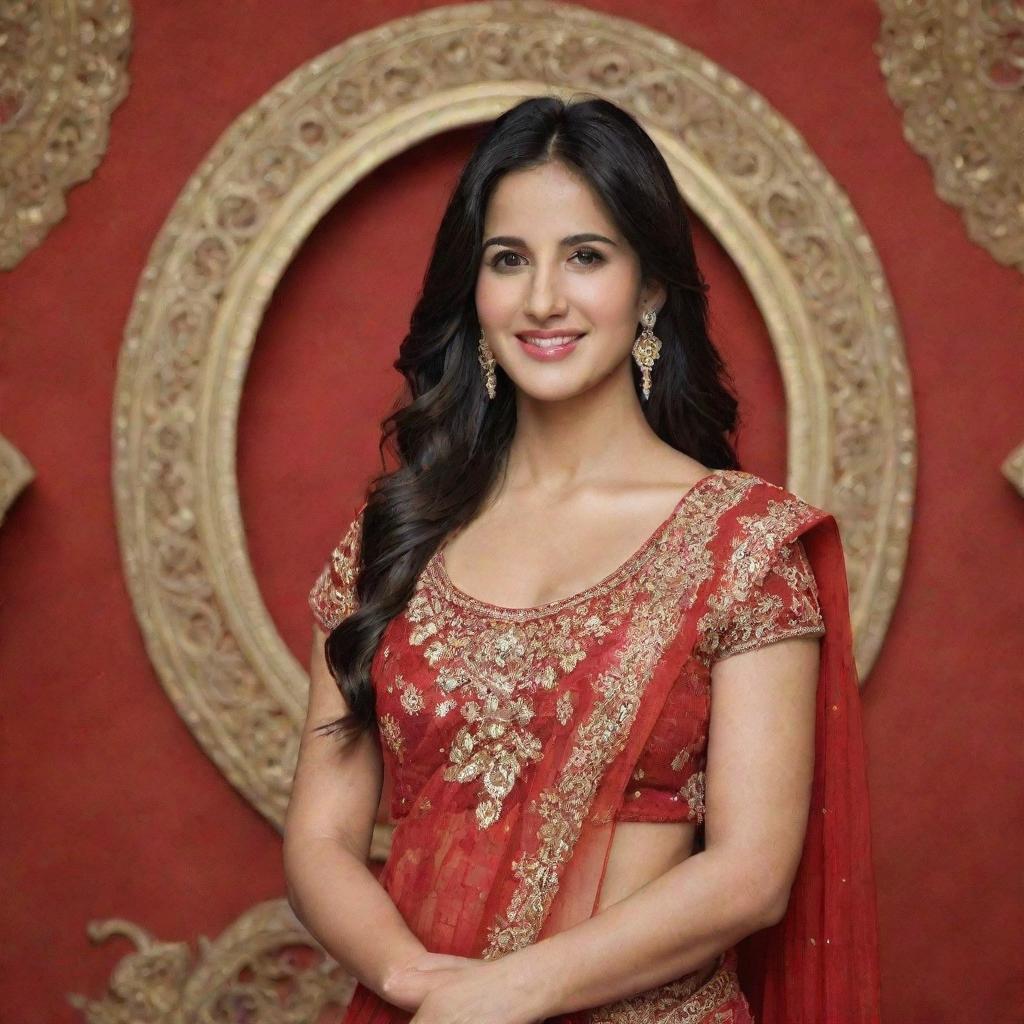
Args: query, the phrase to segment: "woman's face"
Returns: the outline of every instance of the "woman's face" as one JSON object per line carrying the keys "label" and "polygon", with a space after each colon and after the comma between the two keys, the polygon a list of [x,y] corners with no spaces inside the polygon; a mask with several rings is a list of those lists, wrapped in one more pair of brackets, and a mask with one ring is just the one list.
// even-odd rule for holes
{"label": "woman's face", "polygon": [[[588,185],[559,162],[553,162],[535,168],[507,173],[493,190],[485,216],[482,254],[475,295],[477,314],[488,346],[516,386],[529,396],[549,401],[576,396],[614,373],[622,373],[625,383],[632,387],[629,359],[643,310],[659,309],[665,298],[663,288],[641,288],[639,259]],[[519,335],[533,330],[581,337],[566,354],[536,352],[524,344]]]}

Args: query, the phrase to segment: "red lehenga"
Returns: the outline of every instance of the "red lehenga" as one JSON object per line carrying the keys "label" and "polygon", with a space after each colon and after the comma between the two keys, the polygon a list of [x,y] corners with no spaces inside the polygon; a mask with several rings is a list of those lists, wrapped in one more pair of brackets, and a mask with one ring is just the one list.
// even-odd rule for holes
{"label": "red lehenga", "polygon": [[[875,897],[865,759],[843,551],[834,517],[761,478],[741,470],[715,470],[683,495],[672,513],[625,564],[584,592],[535,608],[509,610],[458,591],[446,574],[440,549],[417,579],[414,595],[382,636],[372,667],[382,748],[392,783],[393,847],[379,879],[427,950],[490,960],[571,927],[594,914],[614,830],[621,820],[703,820],[704,769],[714,661],[793,635],[822,635],[811,812],[799,868],[784,919],[721,953],[711,971],[698,972],[602,1007],[553,1018],[563,1024],[682,1024],[866,1024],[880,1020]],[[353,609],[362,505],[312,588],[309,605],[327,631]],[[358,984],[344,1024],[407,1022],[410,1016]]]}

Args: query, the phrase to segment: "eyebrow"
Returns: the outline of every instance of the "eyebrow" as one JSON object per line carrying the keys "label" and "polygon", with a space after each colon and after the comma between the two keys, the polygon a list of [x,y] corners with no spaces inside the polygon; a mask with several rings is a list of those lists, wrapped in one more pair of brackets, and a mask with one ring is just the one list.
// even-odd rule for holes
{"label": "eyebrow", "polygon": [[[578,244],[583,242],[594,241],[604,242],[611,245],[616,246],[615,242],[605,236],[595,233],[578,233],[561,239],[560,245],[565,246]],[[483,245],[483,250],[492,245],[518,246],[524,248],[528,248],[527,244],[523,239],[512,236],[495,236],[486,240]]]}

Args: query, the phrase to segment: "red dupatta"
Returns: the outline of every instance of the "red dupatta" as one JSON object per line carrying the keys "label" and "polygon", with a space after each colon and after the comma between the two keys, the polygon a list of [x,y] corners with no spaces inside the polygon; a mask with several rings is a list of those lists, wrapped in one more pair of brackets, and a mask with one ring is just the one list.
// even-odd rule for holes
{"label": "red dupatta", "polygon": [[800,535],[816,578],[826,631],[822,641],[816,711],[815,763],[808,825],[801,860],[783,921],[740,942],[740,980],[759,1024],[809,1024],[813,1021],[874,1024],[880,1020],[880,986],[875,883],[871,847],[869,792],[857,670],[854,660],[845,561],[837,523],[832,516],[822,512]]}
{"label": "red dupatta", "polygon": [[[812,806],[801,860],[784,920],[738,944],[740,979],[757,1024],[875,1024],[879,1019],[877,940],[864,750],[843,551],[834,517],[752,474],[726,469],[691,502],[687,516],[662,533],[643,570],[630,578],[631,590],[617,596],[630,605],[601,672],[574,680],[571,668],[563,680],[573,704],[561,728],[552,728],[511,788],[499,777],[490,781],[503,795],[496,823],[480,830],[462,786],[433,771],[416,791],[415,811],[399,819],[381,880],[411,928],[430,951],[494,959],[590,918],[596,909],[619,810],[630,777],[674,682],[698,641],[713,648],[734,604],[749,597],[784,544],[801,539],[815,575],[824,625],[819,673]],[[382,1024],[410,1018],[359,984],[344,1024]],[[436,629],[434,596],[419,589],[390,644],[401,644],[403,628],[420,644]],[[414,769],[400,754],[390,767],[399,774]],[[563,1018],[564,1024],[582,1024],[589,1016],[584,1011]]]}

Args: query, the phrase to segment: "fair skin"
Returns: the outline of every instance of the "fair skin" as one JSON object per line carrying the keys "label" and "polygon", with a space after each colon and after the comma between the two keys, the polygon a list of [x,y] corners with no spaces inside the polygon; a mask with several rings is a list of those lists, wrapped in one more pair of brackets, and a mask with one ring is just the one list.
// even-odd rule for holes
{"label": "fair skin", "polygon": [[[517,422],[505,482],[445,550],[446,571],[459,589],[496,605],[530,607],[578,593],[620,566],[669,514],[682,494],[710,470],[659,440],[645,419],[631,375],[631,350],[643,309],[662,307],[665,290],[641,279],[639,261],[596,195],[572,172],[556,163],[505,175],[491,195],[483,239],[505,238],[483,251],[475,298],[480,323],[493,354],[516,388]],[[358,887],[358,905],[375,924],[383,913],[389,941],[365,942],[366,928],[344,929],[321,907],[320,934],[332,933],[350,968],[393,1003],[414,1013],[413,1024],[526,1024],[616,1000],[712,966],[719,952],[782,917],[799,860],[806,826],[813,764],[814,718],[819,639],[793,638],[717,661],[712,672],[713,705],[708,738],[704,851],[693,854],[696,823],[617,822],[597,911],[591,919],[492,962],[437,955],[423,948],[367,886]],[[366,855],[376,802],[370,786],[357,803],[351,793],[324,810],[320,832],[338,837],[339,822],[357,819],[363,832],[344,830],[352,857]],[[586,334],[566,360],[539,363],[525,353],[515,335],[526,329],[559,329]],[[350,769],[378,778],[379,756],[368,743]],[[323,682],[317,722],[335,716],[341,698]],[[337,790],[336,766],[321,755],[321,786]],[[608,239],[564,244],[562,239],[583,233]],[[353,919],[352,892],[344,892],[345,917]]]}

